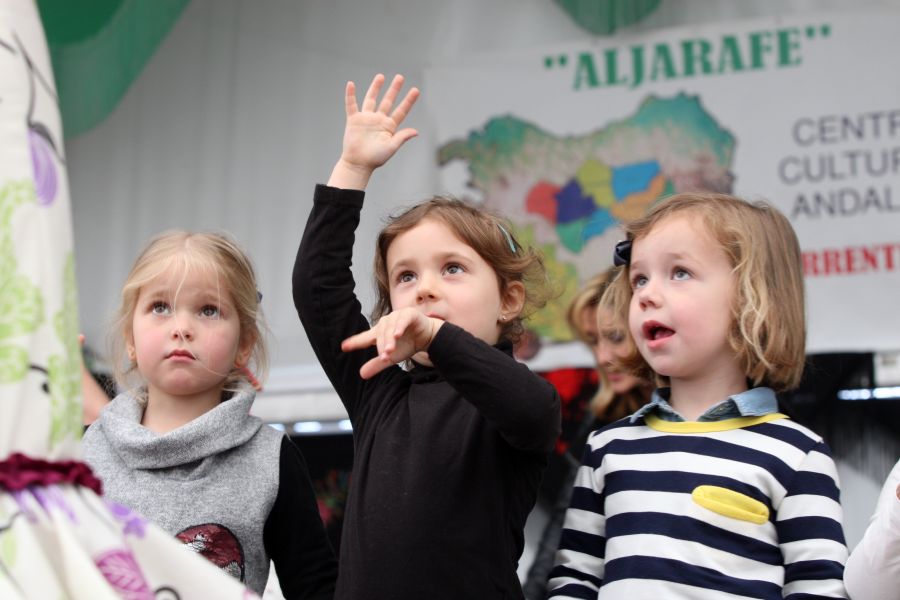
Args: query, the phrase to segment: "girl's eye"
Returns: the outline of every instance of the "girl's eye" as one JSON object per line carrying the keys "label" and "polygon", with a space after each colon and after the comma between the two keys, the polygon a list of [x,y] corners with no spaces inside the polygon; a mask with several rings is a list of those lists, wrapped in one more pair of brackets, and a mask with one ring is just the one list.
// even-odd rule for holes
{"label": "girl's eye", "polygon": [[682,268],[675,268],[673,271],[672,278],[675,280],[686,280],[691,278],[691,274],[686,270]]}
{"label": "girl's eye", "polygon": [[459,274],[465,272],[462,266],[454,263],[449,265],[445,268],[445,272],[450,275]]}
{"label": "girl's eye", "polygon": [[610,343],[614,344],[618,344],[622,343],[625,339],[625,332],[617,330],[615,331],[611,331],[604,334],[606,338]]}
{"label": "girl's eye", "polygon": [[155,301],[151,306],[151,312],[156,315],[167,315],[171,313],[168,303],[161,301]]}
{"label": "girl's eye", "polygon": [[397,278],[398,283],[407,283],[413,281],[415,276],[412,272],[407,271],[399,274]]}
{"label": "girl's eye", "polygon": [[204,305],[200,310],[200,314],[205,317],[215,318],[219,316],[219,310],[216,306],[212,305]]}
{"label": "girl's eye", "polygon": [[644,276],[640,274],[633,276],[631,281],[632,285],[632,289],[637,289],[644,286],[647,282],[647,278]]}

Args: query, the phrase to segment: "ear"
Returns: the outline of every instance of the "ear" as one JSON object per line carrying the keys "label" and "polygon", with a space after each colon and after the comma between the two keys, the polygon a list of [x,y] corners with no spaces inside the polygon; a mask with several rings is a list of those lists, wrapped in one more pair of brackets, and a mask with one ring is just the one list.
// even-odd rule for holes
{"label": "ear", "polygon": [[502,314],[506,316],[506,320],[512,320],[519,316],[524,307],[525,301],[525,287],[523,283],[519,281],[514,281],[507,284],[501,303],[501,308]]}
{"label": "ear", "polygon": [[128,357],[131,362],[136,362],[136,352],[133,334],[131,331],[125,331],[123,335],[125,342],[125,347]]}
{"label": "ear", "polygon": [[245,367],[248,363],[256,340],[252,337],[248,337],[247,339],[241,341],[235,359],[235,367],[239,369]]}

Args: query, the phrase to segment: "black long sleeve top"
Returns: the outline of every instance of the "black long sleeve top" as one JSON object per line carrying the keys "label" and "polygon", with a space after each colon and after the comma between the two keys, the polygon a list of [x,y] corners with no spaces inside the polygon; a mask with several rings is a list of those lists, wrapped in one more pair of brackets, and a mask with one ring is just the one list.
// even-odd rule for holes
{"label": "black long sleeve top", "polygon": [[509,343],[495,348],[447,322],[440,328],[428,350],[434,368],[415,366],[410,372],[393,366],[369,380],[361,379],[357,370],[377,352],[374,348],[348,353],[339,350],[342,339],[370,328],[355,294],[351,266],[354,232],[359,222],[364,193],[319,185],[293,271],[294,303],[317,357],[348,411],[354,430],[355,459],[343,530],[336,598],[459,600],[469,598],[523,598],[515,567],[523,548],[523,529],[560,427],[559,398],[554,388],[512,357]]}
{"label": "black long sleeve top", "polygon": [[283,596],[287,600],[303,599],[328,600],[333,598],[337,569],[337,563],[318,511],[318,506],[306,463],[299,449],[288,437],[284,435],[281,445],[279,465],[279,487],[277,496],[263,530],[263,539],[266,550],[273,562]]}

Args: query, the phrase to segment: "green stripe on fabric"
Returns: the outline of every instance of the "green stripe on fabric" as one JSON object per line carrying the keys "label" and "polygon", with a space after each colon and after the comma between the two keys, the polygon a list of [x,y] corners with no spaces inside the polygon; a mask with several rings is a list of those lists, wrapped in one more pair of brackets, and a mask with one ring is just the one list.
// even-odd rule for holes
{"label": "green stripe on fabric", "polygon": [[603,35],[611,34],[618,29],[638,22],[657,9],[661,0],[555,0],[561,6],[580,27],[594,34]]}
{"label": "green stripe on fabric", "polygon": [[104,120],[114,109],[181,14],[189,0],[94,0],[90,2],[73,2],[69,0],[37,0],[53,65],[65,136],[71,138],[92,128]]}

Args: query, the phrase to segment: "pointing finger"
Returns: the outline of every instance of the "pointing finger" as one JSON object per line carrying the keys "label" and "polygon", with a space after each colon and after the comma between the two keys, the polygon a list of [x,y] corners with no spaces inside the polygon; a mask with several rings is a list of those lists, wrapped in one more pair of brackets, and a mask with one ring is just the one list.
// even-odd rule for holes
{"label": "pointing finger", "polygon": [[368,360],[359,370],[360,376],[364,379],[369,379],[382,371],[392,365],[389,359],[384,359],[379,356]]}
{"label": "pointing finger", "polygon": [[342,341],[341,348],[344,352],[361,349],[371,346],[375,343],[375,335],[372,329],[349,337]]}

